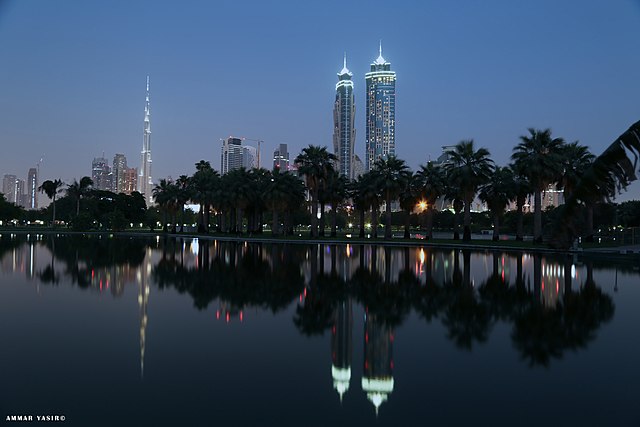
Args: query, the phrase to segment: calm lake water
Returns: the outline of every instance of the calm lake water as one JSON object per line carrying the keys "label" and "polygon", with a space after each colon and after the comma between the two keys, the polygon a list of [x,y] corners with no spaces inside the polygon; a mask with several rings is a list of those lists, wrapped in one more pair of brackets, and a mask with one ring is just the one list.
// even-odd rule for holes
{"label": "calm lake water", "polygon": [[240,243],[190,239],[60,235],[14,235],[2,233],[0,245],[0,415],[57,415],[65,416],[65,425],[210,426],[394,426],[489,425],[640,426],[640,275],[638,261],[531,254],[366,245],[296,245]]}

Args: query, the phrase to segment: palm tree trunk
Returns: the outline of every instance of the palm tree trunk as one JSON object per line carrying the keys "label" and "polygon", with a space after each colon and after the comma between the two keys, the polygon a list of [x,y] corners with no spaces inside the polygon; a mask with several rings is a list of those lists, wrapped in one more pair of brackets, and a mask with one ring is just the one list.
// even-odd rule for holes
{"label": "palm tree trunk", "polygon": [[589,203],[587,203],[586,210],[586,239],[584,239],[588,242],[594,242],[593,220],[594,208],[593,204]]}
{"label": "palm tree trunk", "polygon": [[426,239],[428,240],[432,240],[433,238],[433,209],[430,205],[427,209],[426,214],[426,233],[427,231]]}
{"label": "palm tree trunk", "polygon": [[318,194],[317,189],[314,189],[312,194],[311,201],[312,205],[311,216],[311,237],[313,238],[318,237],[318,225],[317,218],[318,204],[317,206]]}
{"label": "palm tree trunk", "polygon": [[499,229],[500,225],[499,221],[500,219],[498,214],[494,214],[494,220],[493,218],[494,226],[492,241],[498,241],[499,239]]}
{"label": "palm tree trunk", "polygon": [[542,232],[541,209],[541,191],[536,189],[534,196],[535,209],[534,212],[534,243],[542,243]]}
{"label": "palm tree trunk", "polygon": [[199,208],[198,217],[198,232],[200,233],[204,233],[204,205],[201,201]]}
{"label": "palm tree trunk", "polygon": [[52,220],[52,227],[55,227],[56,208],[55,201],[56,203],[56,200],[55,193],[52,199],[53,208],[52,209],[53,213]]}
{"label": "palm tree trunk", "polygon": [[332,237],[336,237],[337,233],[337,210],[336,206],[332,206],[331,223],[331,229],[330,236]]}
{"label": "palm tree trunk", "polygon": [[180,229],[180,233],[183,233],[184,231],[184,204],[181,204],[181,214],[180,216],[181,220]]}
{"label": "palm tree trunk", "polygon": [[375,203],[372,207],[372,235],[373,239],[378,237],[378,232],[379,212],[379,206]]}
{"label": "palm tree trunk", "polygon": [[518,196],[516,200],[516,207],[517,211],[516,215],[517,217],[516,232],[516,236],[515,241],[523,241],[523,210],[525,199],[526,197]]}
{"label": "palm tree trunk", "polygon": [[76,205],[76,218],[79,214],[80,204],[80,197],[78,197]]}
{"label": "palm tree trunk", "polygon": [[360,222],[360,227],[359,236],[360,238],[364,238],[365,236],[365,210],[364,208],[359,210]]}
{"label": "palm tree trunk", "polygon": [[325,235],[325,202],[321,202],[320,205],[320,219],[319,232],[319,236],[324,237]]}
{"label": "palm tree trunk", "polygon": [[410,225],[411,215],[411,210],[405,210],[405,219],[404,234],[404,238],[408,240],[411,236],[410,235],[410,229],[411,223]]}
{"label": "palm tree trunk", "polygon": [[235,229],[236,227],[236,233],[240,235],[243,233],[243,216],[244,216],[242,208],[237,208],[236,211],[236,224]]}
{"label": "palm tree trunk", "polygon": [[210,206],[207,202],[207,204],[205,204],[204,218],[204,233],[208,233],[209,232],[210,214]]}
{"label": "palm tree trunk", "polygon": [[278,211],[277,209],[273,209],[272,214],[272,235],[274,236],[278,235],[279,222],[278,215]]}
{"label": "palm tree trunk", "polygon": [[293,235],[292,220],[292,215],[291,210],[287,210],[285,213],[284,230],[284,234],[285,236],[289,235]]}
{"label": "palm tree trunk", "polygon": [[466,196],[464,203],[465,203],[464,208],[464,222],[463,241],[467,241],[471,240],[470,219],[471,198],[467,197]]}
{"label": "palm tree trunk", "polygon": [[385,234],[384,236],[385,240],[389,240],[392,238],[391,225],[391,196],[389,191],[387,191],[386,199],[385,201],[386,205],[385,214],[386,215],[385,220]]}
{"label": "palm tree trunk", "polygon": [[460,238],[459,232],[460,212],[455,212],[454,210],[454,227],[453,240],[459,240]]}

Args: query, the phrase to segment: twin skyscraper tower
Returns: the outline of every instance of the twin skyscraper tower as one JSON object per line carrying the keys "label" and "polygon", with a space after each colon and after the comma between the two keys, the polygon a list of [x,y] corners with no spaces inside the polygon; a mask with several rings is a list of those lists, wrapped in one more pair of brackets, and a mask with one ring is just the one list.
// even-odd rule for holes
{"label": "twin skyscraper tower", "polygon": [[354,151],[356,133],[355,128],[355,111],[354,88],[352,74],[347,67],[346,53],[342,70],[338,74],[338,82],[336,86],[336,97],[334,107],[334,132],[333,136],[334,152],[338,159],[338,172],[351,180],[356,178],[361,172],[370,170],[377,159],[395,155],[395,92],[396,72],[391,70],[391,64],[385,60],[382,54],[382,46],[380,42],[379,55],[375,61],[371,64],[369,72],[365,74],[366,88],[366,126],[364,166]]}

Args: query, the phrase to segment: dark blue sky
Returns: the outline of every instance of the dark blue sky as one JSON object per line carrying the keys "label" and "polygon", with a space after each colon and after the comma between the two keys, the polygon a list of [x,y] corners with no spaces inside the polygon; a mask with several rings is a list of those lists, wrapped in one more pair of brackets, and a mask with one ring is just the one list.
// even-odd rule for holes
{"label": "dark blue sky", "polygon": [[[349,2],[251,1],[181,2],[36,0],[0,2],[0,136],[2,143],[0,174],[12,173],[26,179],[27,170],[43,156],[42,179],[60,178],[68,182],[90,173],[91,160],[104,152],[110,160],[117,151],[125,154],[131,166],[139,167],[146,74],[151,76],[153,179],[192,173],[197,160],[206,159],[219,168],[220,139],[230,135],[263,139],[263,160],[269,159],[277,143],[288,142],[292,158],[307,144],[331,145],[334,89],[344,50],[355,81],[357,142],[355,151],[362,156],[364,144],[364,74],[377,55],[378,40],[383,39],[384,55],[397,73],[397,154],[413,168],[440,154],[442,147],[470,138],[489,149],[497,164],[506,164],[515,144],[528,127],[552,128],[555,135],[588,145],[597,155],[640,116],[640,1],[634,0],[539,0],[535,2],[493,1],[375,1]],[[640,184],[636,183],[619,199],[640,198]]]}

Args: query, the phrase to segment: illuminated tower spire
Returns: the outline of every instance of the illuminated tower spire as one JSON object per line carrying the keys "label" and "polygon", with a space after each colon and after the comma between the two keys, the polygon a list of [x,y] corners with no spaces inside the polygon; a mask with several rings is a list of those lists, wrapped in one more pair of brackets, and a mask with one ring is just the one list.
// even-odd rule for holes
{"label": "illuminated tower spire", "polygon": [[352,74],[347,67],[346,51],[343,60],[343,69],[337,74],[338,82],[336,85],[336,94],[334,104],[334,131],[333,138],[334,152],[338,161],[338,172],[350,180],[355,178],[353,170],[354,158],[355,130],[354,124],[355,108]]}
{"label": "illuminated tower spire", "polygon": [[141,153],[141,165],[138,178],[137,186],[137,190],[144,195],[148,205],[150,205],[152,201],[152,193],[153,183],[151,173],[151,165],[152,161],[151,156],[151,145],[150,106],[150,93],[149,76],[147,76],[146,87],[146,94],[144,120],[143,137],[143,145]]}

